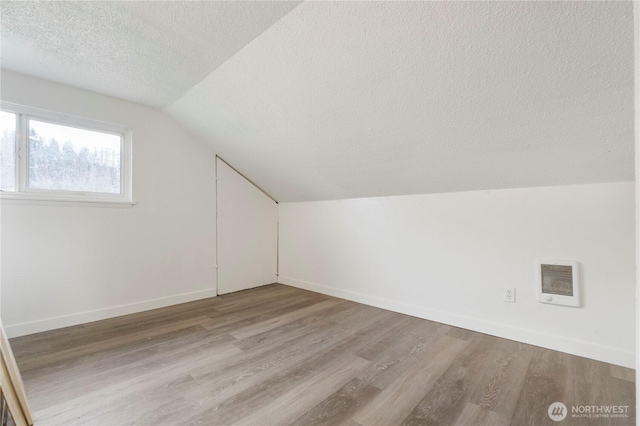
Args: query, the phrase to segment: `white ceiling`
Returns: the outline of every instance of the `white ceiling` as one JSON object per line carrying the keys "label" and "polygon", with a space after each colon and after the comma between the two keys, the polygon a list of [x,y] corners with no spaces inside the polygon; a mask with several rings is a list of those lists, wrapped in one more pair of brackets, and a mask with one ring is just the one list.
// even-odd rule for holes
{"label": "white ceiling", "polygon": [[280,201],[294,201],[633,180],[633,6],[631,2],[307,2],[300,4],[192,2],[123,2],[19,4],[2,1],[2,67],[165,108],[166,112],[211,145],[214,151]]}
{"label": "white ceiling", "polygon": [[103,93],[116,97],[156,107],[161,107],[178,98],[299,3],[282,1],[277,2],[155,1],[2,1],[2,66],[20,72]]}

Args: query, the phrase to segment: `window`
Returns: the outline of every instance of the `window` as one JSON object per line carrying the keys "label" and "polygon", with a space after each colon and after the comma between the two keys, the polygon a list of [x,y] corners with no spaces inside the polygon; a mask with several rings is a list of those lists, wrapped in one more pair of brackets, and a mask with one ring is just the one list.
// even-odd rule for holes
{"label": "window", "polygon": [[118,126],[4,103],[0,112],[0,132],[2,137],[0,147],[0,187],[2,198],[38,200],[131,203],[131,159],[130,130]]}
{"label": "window", "polygon": [[0,130],[2,134],[0,142],[0,189],[4,191],[11,191],[15,189],[16,175],[16,126],[16,114],[0,111]]}

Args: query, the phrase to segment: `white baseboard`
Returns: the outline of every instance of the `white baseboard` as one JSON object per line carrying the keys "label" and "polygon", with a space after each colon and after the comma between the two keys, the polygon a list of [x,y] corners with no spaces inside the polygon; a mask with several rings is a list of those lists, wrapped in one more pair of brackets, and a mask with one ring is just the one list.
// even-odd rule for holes
{"label": "white baseboard", "polygon": [[475,318],[448,312],[436,310],[390,299],[358,293],[283,276],[278,276],[278,282],[287,285],[356,302],[412,316],[495,336],[588,358],[630,368],[635,368],[635,354],[618,348],[600,345],[589,342],[566,337]]}
{"label": "white baseboard", "polygon": [[80,324],[136,313],[183,303],[216,296],[216,289],[214,288],[149,300],[141,302],[120,305],[96,310],[83,312],[24,323],[9,325],[4,326],[6,333],[9,338],[42,332]]}

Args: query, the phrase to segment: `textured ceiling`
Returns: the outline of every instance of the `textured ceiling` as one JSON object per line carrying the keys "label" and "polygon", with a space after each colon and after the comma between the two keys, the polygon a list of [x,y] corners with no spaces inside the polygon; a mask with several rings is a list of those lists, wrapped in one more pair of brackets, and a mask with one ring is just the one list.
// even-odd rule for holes
{"label": "textured ceiling", "polygon": [[2,66],[12,70],[99,92],[151,106],[161,107],[178,98],[188,89],[201,80],[300,2],[238,2],[190,1],[166,2],[144,1],[12,1],[1,0]]}
{"label": "textured ceiling", "polygon": [[325,199],[583,183],[633,179],[633,16],[631,3],[550,2],[309,2],[300,5],[166,109],[171,115],[212,142],[218,153],[280,201]]}
{"label": "textured ceiling", "polygon": [[305,2],[300,4],[191,2],[67,4],[29,6],[3,2],[3,67],[153,105],[163,105],[166,112],[213,146],[213,150],[279,201],[295,201],[633,180],[633,2]]}

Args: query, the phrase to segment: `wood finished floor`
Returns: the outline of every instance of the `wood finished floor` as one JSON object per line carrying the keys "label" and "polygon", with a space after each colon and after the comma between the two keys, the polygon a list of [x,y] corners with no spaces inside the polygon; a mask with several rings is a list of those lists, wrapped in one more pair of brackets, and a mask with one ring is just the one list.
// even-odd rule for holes
{"label": "wood finished floor", "polygon": [[[221,425],[492,425],[635,425],[635,374],[633,370],[494,337],[276,284],[228,295],[10,340],[21,370],[36,424],[93,425],[169,425],[192,424]],[[628,418],[571,418],[571,414],[560,424],[549,420],[547,408],[555,400],[570,405],[628,405]]]}

